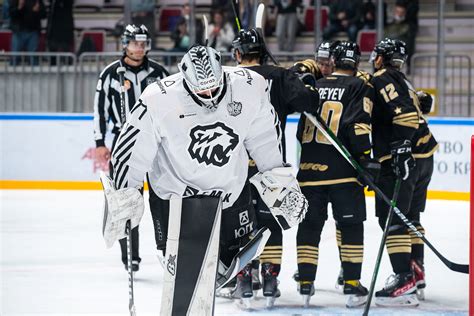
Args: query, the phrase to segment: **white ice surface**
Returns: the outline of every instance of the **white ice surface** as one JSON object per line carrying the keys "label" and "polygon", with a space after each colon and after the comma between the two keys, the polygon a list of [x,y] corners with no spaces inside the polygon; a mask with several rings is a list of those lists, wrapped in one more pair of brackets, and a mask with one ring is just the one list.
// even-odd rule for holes
{"label": "white ice surface", "polygon": [[[0,315],[128,315],[128,300],[127,275],[121,262],[118,244],[107,251],[101,235],[101,216],[103,199],[101,191],[46,191],[6,190],[0,192],[1,288]],[[316,294],[312,299],[310,308],[303,310],[301,297],[296,293],[296,285],[291,277],[296,268],[295,229],[285,233],[283,262],[280,276],[282,297],[277,300],[275,307],[271,310],[264,310],[264,301],[260,293],[253,302],[254,311],[241,311],[232,300],[216,299],[216,315],[257,314],[282,315],[362,315],[362,309],[345,309],[345,297],[337,291],[334,286],[339,267],[333,219],[326,223],[321,242],[319,265],[316,283]],[[427,280],[426,299],[419,307],[394,309],[371,307],[371,315],[467,315],[468,305],[468,275],[453,272],[446,268],[430,250],[426,249],[426,265]],[[468,263],[469,221],[469,202],[430,200],[422,220],[429,241],[447,258],[458,263]],[[135,303],[138,315],[158,315],[160,309],[162,269],[156,257],[151,216],[146,209],[140,228],[140,253],[142,261],[135,283]],[[368,198],[368,220],[365,227],[365,252],[362,281],[365,286],[369,286],[381,234],[374,217],[374,198]],[[385,253],[376,287],[380,289],[392,269]]]}

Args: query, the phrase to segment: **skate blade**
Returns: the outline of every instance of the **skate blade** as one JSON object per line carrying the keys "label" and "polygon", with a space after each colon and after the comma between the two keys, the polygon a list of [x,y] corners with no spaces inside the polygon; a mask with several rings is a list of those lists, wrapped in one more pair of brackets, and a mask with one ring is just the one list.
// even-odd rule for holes
{"label": "skate blade", "polygon": [[267,309],[270,308],[274,307],[275,301],[276,298],[274,297],[266,297],[266,307]]}
{"label": "skate blade", "polygon": [[405,294],[407,295],[403,295],[396,297],[376,297],[375,300],[375,304],[379,306],[390,307],[396,307],[413,306],[417,306],[419,305],[419,301],[416,296],[416,294]]}
{"label": "skate blade", "polygon": [[248,310],[248,311],[252,309],[251,302],[251,298],[240,298],[236,303],[239,308],[244,310]]}
{"label": "skate blade", "polygon": [[346,307],[349,308],[354,308],[359,307],[363,305],[367,302],[368,296],[366,295],[362,296],[352,295],[354,294],[350,295],[349,295],[346,303]]}
{"label": "skate blade", "polygon": [[311,295],[302,295],[303,299],[303,306],[304,308],[308,308],[309,306],[310,301],[311,297]]}
{"label": "skate blade", "polygon": [[423,301],[425,300],[425,296],[424,289],[417,289],[416,294],[416,295],[418,299],[419,300]]}

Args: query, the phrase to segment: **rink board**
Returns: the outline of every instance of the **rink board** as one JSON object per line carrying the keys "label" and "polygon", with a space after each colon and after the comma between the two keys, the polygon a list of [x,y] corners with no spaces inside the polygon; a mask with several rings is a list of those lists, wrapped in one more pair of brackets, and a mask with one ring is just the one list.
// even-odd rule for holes
{"label": "rink board", "polygon": [[[88,114],[7,114],[0,114],[0,126],[2,141],[2,167],[0,171],[0,189],[47,189],[80,190],[101,189],[98,179],[98,172],[109,167],[96,162],[94,155],[93,126],[92,115]],[[429,198],[469,200],[470,138],[474,133],[474,119],[437,118],[433,116],[430,120],[430,129],[440,145],[435,157],[435,170],[430,186]],[[286,126],[287,160],[294,166],[298,165],[299,148],[295,137],[299,115],[291,115]],[[112,137],[109,133],[107,139],[110,144]]]}

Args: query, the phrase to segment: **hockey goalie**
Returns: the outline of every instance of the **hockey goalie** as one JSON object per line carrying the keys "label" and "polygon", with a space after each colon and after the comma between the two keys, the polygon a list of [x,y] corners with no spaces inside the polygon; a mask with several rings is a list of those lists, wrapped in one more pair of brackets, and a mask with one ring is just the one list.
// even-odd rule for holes
{"label": "hockey goalie", "polygon": [[[113,187],[118,191],[127,189],[138,192],[147,174],[150,186],[151,211],[154,223],[157,248],[164,251],[164,276],[161,315],[213,315],[215,287],[225,283],[231,275],[230,271],[239,271],[239,267],[258,254],[262,247],[255,240],[265,241],[269,233],[261,230],[255,239],[248,238],[255,228],[250,198],[250,184],[246,182],[249,153],[256,162],[259,172],[252,180],[263,199],[282,228],[286,229],[299,223],[305,215],[308,205],[289,167],[284,165],[281,154],[279,121],[269,100],[267,84],[263,77],[254,72],[234,67],[221,67],[221,55],[211,47],[193,45],[178,64],[179,72],[147,87],[131,111],[131,115],[124,126],[112,154],[112,162],[114,173]],[[131,219],[142,217],[135,204],[122,201],[115,207],[129,207]],[[249,239],[256,247],[250,256],[239,251]],[[139,194],[130,194],[130,198],[136,200]]]}

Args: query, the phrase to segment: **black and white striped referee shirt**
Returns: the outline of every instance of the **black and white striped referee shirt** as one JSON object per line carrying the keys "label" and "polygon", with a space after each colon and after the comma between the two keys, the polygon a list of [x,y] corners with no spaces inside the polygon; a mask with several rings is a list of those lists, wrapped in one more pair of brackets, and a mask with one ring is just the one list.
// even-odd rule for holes
{"label": "black and white striped referee shirt", "polygon": [[130,111],[142,92],[148,85],[169,75],[168,71],[157,62],[146,57],[142,65],[135,67],[127,65],[122,58],[113,62],[106,67],[99,76],[94,101],[94,136],[97,147],[101,146],[105,146],[105,136],[109,119],[113,124],[112,133],[118,135],[122,126],[121,117],[120,94],[120,80],[117,72],[117,68],[122,66],[126,68],[124,76],[125,93],[126,95],[125,101],[126,117],[128,117]]}

